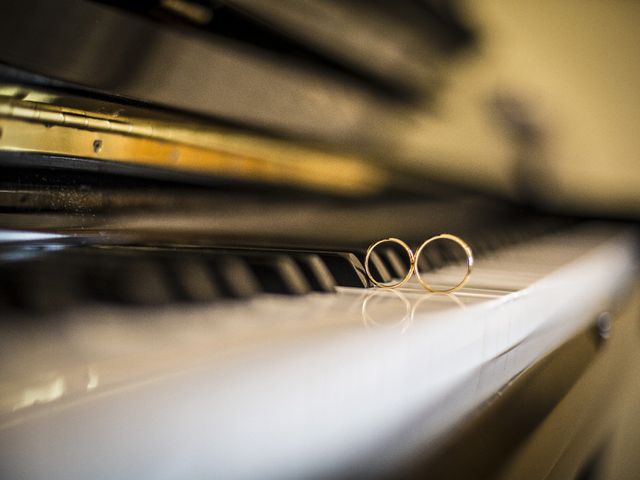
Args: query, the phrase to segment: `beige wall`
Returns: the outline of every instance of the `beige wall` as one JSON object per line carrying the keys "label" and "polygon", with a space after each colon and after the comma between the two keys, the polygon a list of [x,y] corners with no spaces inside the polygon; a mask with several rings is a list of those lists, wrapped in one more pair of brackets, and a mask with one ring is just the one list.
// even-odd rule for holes
{"label": "beige wall", "polygon": [[486,104],[495,92],[505,92],[522,97],[545,132],[544,159],[539,165],[543,170],[543,181],[531,179],[552,204],[589,213],[640,214],[640,68],[640,2],[629,0],[586,0],[540,1],[485,0],[466,2],[469,17],[477,26],[482,38],[481,55],[467,59],[452,67],[451,83],[439,109],[439,118],[420,117],[406,133],[404,146],[408,163],[422,168],[433,176],[517,196],[513,147],[493,125]]}

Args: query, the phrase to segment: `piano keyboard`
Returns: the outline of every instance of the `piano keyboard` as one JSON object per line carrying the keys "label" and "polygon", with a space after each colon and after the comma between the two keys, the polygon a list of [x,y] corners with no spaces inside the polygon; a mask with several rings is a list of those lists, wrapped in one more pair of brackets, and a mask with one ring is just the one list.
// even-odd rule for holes
{"label": "piano keyboard", "polygon": [[[26,242],[21,242],[17,232],[0,231],[0,310],[41,313],[48,313],[95,303],[149,306],[176,303],[197,303],[214,302],[231,298],[247,298],[262,294],[302,295],[312,292],[333,292],[336,287],[371,287],[363,266],[366,249],[321,249],[247,248],[211,246],[108,244],[100,237],[46,237],[37,241],[28,233]],[[497,250],[558,229],[563,225],[559,220],[537,219],[534,223],[501,229],[496,233],[473,232],[465,236],[474,248],[475,255],[480,258]],[[384,283],[404,275],[408,267],[407,257],[386,246],[377,249],[371,257],[370,266],[373,275]],[[447,242],[438,242],[421,257],[420,271],[431,272],[464,260],[463,252]],[[437,273],[449,285],[457,283],[460,278],[446,278],[449,272],[456,276],[455,267]]]}
{"label": "piano keyboard", "polygon": [[[66,248],[58,239],[24,250],[5,245],[2,255],[2,296],[5,334],[0,339],[0,478],[289,478],[375,474],[405,462],[416,451],[435,451],[448,431],[531,364],[592,323],[625,292],[637,270],[635,234],[614,225],[587,223],[549,233],[547,227],[469,243],[480,253],[470,282],[453,295],[428,295],[414,279],[396,291],[366,288],[361,251],[210,249],[111,246]],[[438,286],[456,283],[455,252],[444,250],[425,275]],[[396,274],[402,260],[383,250],[375,261],[376,274],[383,278]]]}

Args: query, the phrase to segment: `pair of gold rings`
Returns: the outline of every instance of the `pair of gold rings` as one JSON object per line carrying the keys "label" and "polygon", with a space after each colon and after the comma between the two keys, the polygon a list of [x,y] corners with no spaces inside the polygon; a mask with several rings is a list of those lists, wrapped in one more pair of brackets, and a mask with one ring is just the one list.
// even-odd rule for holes
{"label": "pair of gold rings", "polygon": [[[368,249],[366,254],[364,266],[369,280],[376,286],[380,288],[396,288],[405,284],[413,276],[414,270],[419,283],[428,291],[434,293],[451,293],[460,289],[466,284],[470,277],[473,268],[474,260],[472,251],[469,245],[462,239],[452,234],[444,233],[432,237],[423,242],[418,248],[414,254],[410,247],[403,241],[397,238],[388,238],[380,240],[372,244]],[[425,249],[429,245],[433,242],[441,239],[453,241],[463,249],[466,255],[467,265],[467,270],[462,280],[456,285],[447,289],[436,289],[423,279],[419,270],[418,260]],[[399,244],[406,251],[409,261],[409,268],[404,277],[397,281],[384,283],[376,280],[372,274],[370,268],[370,261],[373,251],[380,245],[387,242]]]}

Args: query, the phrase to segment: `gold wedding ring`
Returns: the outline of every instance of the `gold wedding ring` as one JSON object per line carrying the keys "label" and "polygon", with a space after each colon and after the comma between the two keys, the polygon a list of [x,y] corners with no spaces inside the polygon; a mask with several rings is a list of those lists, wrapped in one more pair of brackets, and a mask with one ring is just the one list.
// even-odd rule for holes
{"label": "gold wedding ring", "polygon": [[[470,277],[473,268],[474,260],[472,251],[468,244],[460,238],[451,234],[444,233],[439,235],[434,236],[422,243],[416,252],[414,262],[414,269],[418,280],[422,286],[430,292],[435,293],[451,293],[460,289],[466,284]],[[451,288],[442,290],[433,288],[430,284],[423,279],[420,274],[418,265],[420,256],[426,247],[433,242],[441,239],[446,239],[454,242],[461,246],[467,257],[467,270],[462,280],[456,285]]]}
{"label": "gold wedding ring", "polygon": [[[469,245],[458,236],[446,233],[431,237],[423,242],[418,249],[415,254],[407,244],[401,240],[396,238],[388,238],[380,240],[371,245],[367,250],[364,265],[368,278],[376,287],[389,289],[400,287],[406,283],[413,276],[414,270],[420,284],[429,292],[446,294],[455,292],[463,287],[469,279],[474,265],[474,259],[472,251]],[[428,245],[437,240],[442,239],[449,240],[454,242],[461,246],[465,253],[467,258],[467,270],[461,281],[456,285],[447,289],[437,289],[433,287],[421,277],[419,270],[418,261],[422,253]],[[379,245],[386,242],[395,243],[401,246],[406,252],[409,259],[409,268],[405,276],[397,282],[378,282],[373,276],[369,266],[372,253]]]}
{"label": "gold wedding ring", "polygon": [[[415,265],[413,252],[405,242],[396,238],[387,238],[378,241],[371,245],[367,250],[364,265],[369,280],[375,285],[380,288],[396,288],[401,286],[409,280],[413,274]],[[378,282],[371,273],[369,263],[370,265],[370,258],[375,248],[381,244],[386,243],[386,242],[395,243],[401,246],[407,253],[409,260],[409,268],[405,276],[397,282],[389,283]]]}

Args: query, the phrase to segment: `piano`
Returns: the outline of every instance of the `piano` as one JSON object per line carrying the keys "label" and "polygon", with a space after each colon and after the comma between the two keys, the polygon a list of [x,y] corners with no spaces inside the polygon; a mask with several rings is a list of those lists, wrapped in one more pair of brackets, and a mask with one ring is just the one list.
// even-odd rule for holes
{"label": "piano", "polygon": [[[4,0],[0,12],[0,479],[382,478],[635,479],[640,469],[634,446],[640,434],[637,406],[640,362],[638,266],[637,199],[625,182],[602,203],[596,187],[620,176],[616,166],[588,188],[575,182],[554,136],[524,88],[498,88],[489,73],[498,71],[486,11],[470,2],[386,1],[120,0]],[[460,236],[474,249],[475,265],[468,284],[453,294],[429,294],[414,277],[399,289],[374,288],[364,268],[367,246],[382,238],[399,237],[414,247],[442,231]],[[420,271],[434,285],[451,287],[464,275],[465,253],[448,242],[436,242],[419,260]],[[369,258],[372,275],[383,283],[402,277],[409,265],[402,252],[385,243]]]}

